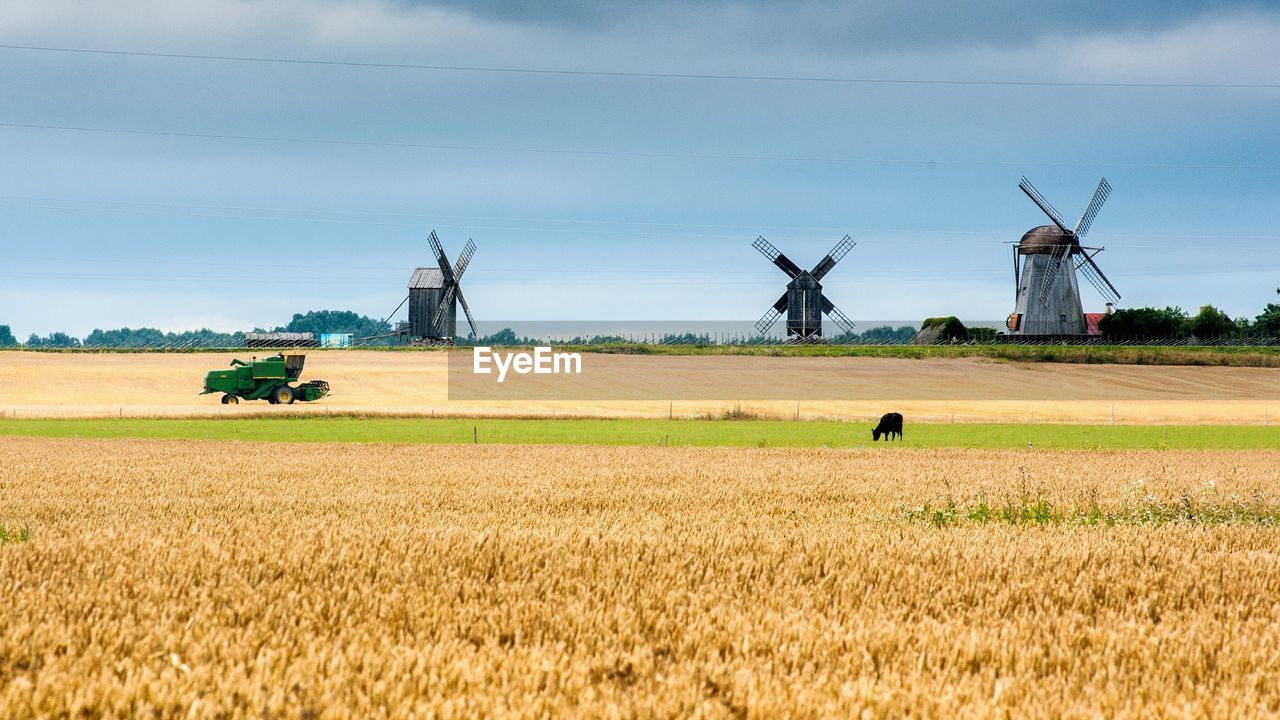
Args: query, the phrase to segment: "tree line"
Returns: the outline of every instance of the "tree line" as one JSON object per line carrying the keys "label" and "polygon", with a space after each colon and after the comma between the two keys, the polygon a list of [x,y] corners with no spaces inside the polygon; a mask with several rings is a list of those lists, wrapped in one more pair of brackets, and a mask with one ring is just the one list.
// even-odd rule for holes
{"label": "tree line", "polygon": [[[156,328],[146,327],[134,328],[124,327],[116,329],[95,329],[82,339],[63,332],[54,332],[43,336],[32,333],[23,346],[30,348],[133,347],[245,347],[245,332],[223,332],[205,329],[176,332],[166,332]],[[322,310],[294,314],[288,323],[271,328],[254,328],[253,332],[311,332],[318,335],[324,333],[350,333],[360,338],[373,336],[381,324],[381,320],[343,310]],[[9,325],[0,325],[0,347],[13,347],[19,344]]]}
{"label": "tree line", "polygon": [[[1280,340],[1280,303],[1268,303],[1258,316],[1232,318],[1211,304],[1203,306],[1193,315],[1178,307],[1119,309],[1101,319],[1100,329],[1106,339],[1125,341],[1146,339],[1179,340],[1197,339],[1218,341],[1242,338]],[[244,347],[244,332],[230,333],[204,329],[170,333],[150,327],[107,329],[95,329],[82,339],[61,331],[42,336],[32,333],[23,345],[28,348],[135,347]],[[254,332],[352,333],[356,338],[370,338],[389,329],[380,320],[346,310],[321,310],[294,314],[288,323],[271,329],[255,328]],[[832,343],[899,344],[911,342],[918,332],[912,327],[884,325],[858,333],[847,332],[830,337]],[[924,325],[942,324],[942,339],[985,343],[993,339],[996,331],[989,328],[965,328],[956,317],[949,317],[928,319]],[[459,340],[459,344],[505,346],[543,344],[546,340],[519,336],[509,327],[479,338]],[[666,344],[714,344],[726,341],[706,333],[667,334],[651,339]],[[620,335],[591,335],[556,341],[552,344],[577,345],[621,344],[636,340]],[[8,325],[0,325],[0,347],[16,347],[21,345]],[[728,341],[737,344],[770,344],[777,340],[763,337],[743,337]],[[394,345],[395,338],[374,339],[364,344]]]}
{"label": "tree line", "polygon": [[1192,315],[1178,307],[1155,308],[1149,307],[1118,310],[1104,317],[1099,324],[1104,337],[1119,339],[1138,339],[1145,338],[1218,340],[1236,338],[1280,339],[1280,304],[1270,303],[1254,318],[1243,317],[1231,318],[1226,313],[1211,305],[1202,306],[1196,314]]}

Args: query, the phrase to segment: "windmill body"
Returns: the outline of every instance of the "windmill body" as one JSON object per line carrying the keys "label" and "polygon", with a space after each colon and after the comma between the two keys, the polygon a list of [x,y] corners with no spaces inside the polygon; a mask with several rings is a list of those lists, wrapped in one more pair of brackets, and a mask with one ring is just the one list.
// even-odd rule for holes
{"label": "windmill body", "polygon": [[1055,225],[1037,227],[1025,234],[1017,247],[1021,268],[1015,313],[1020,319],[1018,334],[1037,335],[1077,335],[1085,333],[1085,321],[1075,268],[1053,267],[1074,262],[1070,254],[1059,256],[1054,250],[1058,244],[1067,240]]}
{"label": "windmill body", "polygon": [[787,286],[787,312],[786,327],[788,335],[802,337],[821,336],[822,314],[822,285],[807,271],[799,274]]}
{"label": "windmill body", "polygon": [[763,335],[767,333],[780,316],[786,314],[786,336],[801,341],[814,341],[822,337],[822,315],[826,314],[846,332],[852,332],[853,323],[824,295],[821,280],[855,245],[847,235],[811,270],[804,271],[761,236],[752,245],[791,278],[784,293],[756,324],[756,330]]}
{"label": "windmill body", "polygon": [[451,338],[456,336],[457,307],[455,301],[445,306],[445,311],[439,323],[434,322],[435,315],[443,303],[445,290],[443,275],[438,267],[422,267],[415,270],[409,282],[409,334],[415,338]]}
{"label": "windmill body", "polygon": [[1104,177],[1100,182],[1091,201],[1074,228],[1068,228],[1058,213],[1024,177],[1019,186],[1045,213],[1054,224],[1038,226],[1027,232],[1014,247],[1014,272],[1016,284],[1016,305],[1006,324],[1010,334],[1056,336],[1082,335],[1087,332],[1078,278],[1081,274],[1111,303],[1119,302],[1120,296],[1093,259],[1103,248],[1085,248],[1081,243],[1100,208],[1110,193],[1110,187]]}

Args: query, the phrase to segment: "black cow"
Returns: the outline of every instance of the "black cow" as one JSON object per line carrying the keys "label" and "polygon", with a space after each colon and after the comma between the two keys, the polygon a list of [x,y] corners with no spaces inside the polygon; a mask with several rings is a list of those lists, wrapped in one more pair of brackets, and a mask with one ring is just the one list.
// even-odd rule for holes
{"label": "black cow", "polygon": [[892,440],[895,434],[900,441],[903,435],[903,416],[895,412],[886,414],[880,419],[879,424],[872,430],[873,441],[878,441],[883,434],[886,440]]}

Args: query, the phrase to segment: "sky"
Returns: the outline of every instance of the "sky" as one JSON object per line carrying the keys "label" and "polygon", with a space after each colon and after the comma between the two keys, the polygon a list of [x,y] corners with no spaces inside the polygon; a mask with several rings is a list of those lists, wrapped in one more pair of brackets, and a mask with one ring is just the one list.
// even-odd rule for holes
{"label": "sky", "polygon": [[[283,324],[297,311],[343,308],[382,318],[402,299],[413,267],[435,263],[424,239],[433,228],[453,256],[472,237],[479,248],[462,283],[479,320],[755,320],[776,300],[787,279],[750,246],[762,234],[801,265],[811,266],[846,233],[859,244],[823,281],[828,296],[850,317],[913,320],[951,313],[970,320],[999,320],[1014,309],[1010,242],[1047,219],[1016,187],[1025,174],[1070,221],[1079,216],[1104,174],[1114,189],[1085,243],[1106,248],[1097,261],[1123,295],[1122,307],[1215,304],[1231,315],[1255,316],[1280,287],[1280,238],[1272,218],[1280,204],[1280,10],[1269,4],[1226,2],[800,2],[455,2],[160,0],[120,3],[6,0],[0,45],[133,54],[0,48],[0,320],[18,335],[122,327],[239,330]],[[298,63],[159,57],[144,53],[325,61]],[[1101,311],[1103,299],[1084,286],[1086,310]]]}

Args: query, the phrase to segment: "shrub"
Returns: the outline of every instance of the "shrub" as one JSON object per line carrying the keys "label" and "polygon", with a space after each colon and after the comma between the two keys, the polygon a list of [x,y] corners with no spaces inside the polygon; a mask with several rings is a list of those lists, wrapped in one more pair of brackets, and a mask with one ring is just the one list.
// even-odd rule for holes
{"label": "shrub", "polygon": [[1099,326],[1105,337],[1118,339],[1147,338],[1185,338],[1187,318],[1185,312],[1175,306],[1162,309],[1145,307],[1119,310],[1102,318]]}
{"label": "shrub", "polygon": [[[928,335],[935,341],[965,341],[969,339],[969,329],[955,316],[927,318],[922,324],[921,335]],[[924,331],[934,331],[929,334]]]}

